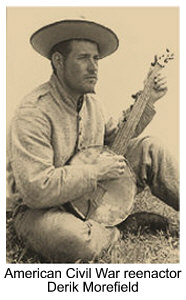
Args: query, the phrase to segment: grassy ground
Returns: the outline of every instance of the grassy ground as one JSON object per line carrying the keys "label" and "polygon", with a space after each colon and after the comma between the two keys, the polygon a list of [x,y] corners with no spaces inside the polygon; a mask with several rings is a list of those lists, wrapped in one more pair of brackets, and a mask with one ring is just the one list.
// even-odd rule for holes
{"label": "grassy ground", "polygon": [[[114,247],[105,253],[95,261],[88,262],[90,263],[179,263],[179,239],[168,234],[168,235],[162,232],[158,232],[157,234],[147,233],[141,233],[140,229],[136,234],[128,233],[120,239]],[[7,217],[7,263],[46,263],[38,255],[26,249],[17,239],[13,226],[13,221],[10,214]],[[179,218],[178,213],[166,205],[161,203],[160,201],[151,195],[149,191],[145,191],[139,195],[136,199],[133,211],[134,212],[144,211],[157,213],[168,218],[170,222],[179,225]]]}

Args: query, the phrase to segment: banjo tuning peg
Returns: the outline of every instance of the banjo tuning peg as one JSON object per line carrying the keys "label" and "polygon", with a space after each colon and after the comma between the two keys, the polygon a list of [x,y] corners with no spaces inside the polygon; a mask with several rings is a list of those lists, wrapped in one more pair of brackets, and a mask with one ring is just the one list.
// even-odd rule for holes
{"label": "banjo tuning peg", "polygon": [[156,64],[158,60],[157,55],[155,55],[154,57],[154,61],[151,63],[151,67],[152,65],[154,67]]}

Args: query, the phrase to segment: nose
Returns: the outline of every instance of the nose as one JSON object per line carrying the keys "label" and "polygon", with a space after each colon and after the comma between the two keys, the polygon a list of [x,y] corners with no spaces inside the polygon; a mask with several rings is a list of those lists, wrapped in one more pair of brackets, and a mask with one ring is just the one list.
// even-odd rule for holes
{"label": "nose", "polygon": [[97,64],[97,60],[96,62],[93,58],[91,59],[89,59],[87,68],[89,72],[94,73],[96,72],[98,68]]}

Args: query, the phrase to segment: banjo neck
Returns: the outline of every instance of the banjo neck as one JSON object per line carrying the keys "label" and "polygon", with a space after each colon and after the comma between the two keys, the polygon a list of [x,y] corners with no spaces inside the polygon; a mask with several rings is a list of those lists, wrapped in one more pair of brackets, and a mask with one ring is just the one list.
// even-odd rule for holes
{"label": "banjo neck", "polygon": [[124,121],[118,130],[118,131],[114,140],[110,148],[112,151],[118,155],[124,155],[126,152],[128,144],[131,138],[134,136],[136,128],[139,123],[139,122],[148,102],[150,101],[150,91],[152,88],[153,81],[155,76],[162,67],[158,64],[156,64],[147,79],[144,89],[135,102],[129,115],[126,121]]}
{"label": "banjo neck", "polygon": [[[142,92],[139,96],[134,104],[132,109],[126,121],[122,123],[110,148],[113,152],[119,155],[125,155],[130,139],[134,136],[136,128],[145,109],[147,104],[150,100],[151,95],[150,92],[152,88],[154,78],[159,71],[164,68],[167,63],[174,58],[174,54],[170,54],[170,50],[166,49],[166,53],[159,57],[155,56],[154,61],[151,65],[145,84],[144,88]],[[102,187],[98,184],[97,190],[93,194],[91,198],[91,202],[94,208],[98,206],[104,195],[105,191]],[[89,217],[92,211],[88,215]]]}

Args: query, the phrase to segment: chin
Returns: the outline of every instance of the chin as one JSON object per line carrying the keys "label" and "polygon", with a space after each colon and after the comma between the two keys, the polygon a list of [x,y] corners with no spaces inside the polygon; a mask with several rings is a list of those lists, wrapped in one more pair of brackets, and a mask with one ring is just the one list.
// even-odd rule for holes
{"label": "chin", "polygon": [[87,94],[90,93],[91,93],[95,94],[95,87],[89,87],[85,88],[83,93]]}
{"label": "chin", "polygon": [[96,93],[95,90],[88,90],[90,91],[86,91],[85,94],[95,94]]}

